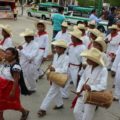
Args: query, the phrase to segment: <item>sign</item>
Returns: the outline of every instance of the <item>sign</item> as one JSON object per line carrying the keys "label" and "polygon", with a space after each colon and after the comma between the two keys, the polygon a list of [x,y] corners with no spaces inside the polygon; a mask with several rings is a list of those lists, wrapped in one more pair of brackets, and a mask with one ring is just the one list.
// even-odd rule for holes
{"label": "sign", "polygon": [[0,2],[15,2],[15,0],[0,0]]}

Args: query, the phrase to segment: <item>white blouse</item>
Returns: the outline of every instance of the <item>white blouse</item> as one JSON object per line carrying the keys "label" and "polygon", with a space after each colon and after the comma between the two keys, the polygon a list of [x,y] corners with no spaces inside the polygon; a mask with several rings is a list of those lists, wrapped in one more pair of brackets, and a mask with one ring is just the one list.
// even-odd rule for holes
{"label": "white blouse", "polygon": [[[13,77],[12,77],[10,69],[10,65],[6,65],[2,64],[0,66],[0,77],[4,78],[5,79],[10,81],[14,81]],[[12,70],[15,71],[21,71],[21,69],[20,65],[17,65],[17,64],[13,66]]]}

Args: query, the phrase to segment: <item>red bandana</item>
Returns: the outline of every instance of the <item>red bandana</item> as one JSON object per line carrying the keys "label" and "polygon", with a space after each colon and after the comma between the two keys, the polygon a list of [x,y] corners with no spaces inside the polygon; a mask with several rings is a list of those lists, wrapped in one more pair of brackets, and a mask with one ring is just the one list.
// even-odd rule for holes
{"label": "red bandana", "polygon": [[38,32],[38,35],[41,36],[47,34],[47,32],[43,31],[45,32]]}
{"label": "red bandana", "polygon": [[74,46],[75,47],[79,45],[82,45],[83,44],[81,40],[79,43],[71,43],[70,46]]}

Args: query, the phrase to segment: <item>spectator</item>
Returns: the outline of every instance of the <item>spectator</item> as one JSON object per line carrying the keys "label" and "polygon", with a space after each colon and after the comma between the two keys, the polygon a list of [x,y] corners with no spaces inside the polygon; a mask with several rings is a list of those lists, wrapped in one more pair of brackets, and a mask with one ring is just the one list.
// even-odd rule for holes
{"label": "spectator", "polygon": [[58,13],[56,13],[52,16],[53,30],[53,39],[60,30],[61,32],[61,25],[65,19],[64,15],[63,14],[64,8],[62,7],[60,7],[58,11]]}

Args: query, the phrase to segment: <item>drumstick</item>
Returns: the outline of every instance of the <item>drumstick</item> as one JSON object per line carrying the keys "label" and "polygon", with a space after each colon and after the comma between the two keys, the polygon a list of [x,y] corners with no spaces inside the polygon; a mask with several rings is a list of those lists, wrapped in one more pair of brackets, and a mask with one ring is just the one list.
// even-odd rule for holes
{"label": "drumstick", "polygon": [[[81,88],[81,91],[79,92],[77,92],[71,90],[71,92],[77,95],[78,95],[78,93],[80,94],[79,95],[81,94],[83,90]],[[90,78],[88,78],[85,83],[84,85],[86,85],[89,79]],[[82,85],[82,87],[83,87],[83,86]]]}

